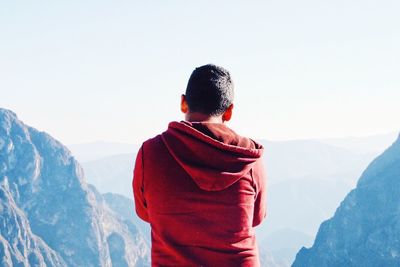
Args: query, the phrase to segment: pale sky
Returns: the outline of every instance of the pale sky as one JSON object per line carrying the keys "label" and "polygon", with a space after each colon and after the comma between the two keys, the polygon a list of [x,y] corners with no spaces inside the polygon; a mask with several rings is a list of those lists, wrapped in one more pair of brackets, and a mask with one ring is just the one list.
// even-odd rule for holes
{"label": "pale sky", "polygon": [[66,144],[88,142],[97,140],[139,143],[165,130],[169,121],[184,119],[179,110],[179,98],[184,91],[189,75],[195,67],[209,63],[220,65],[231,71],[236,88],[234,116],[229,125],[242,135],[275,140],[369,135],[400,130],[400,30],[400,1],[375,0],[333,1],[320,0],[224,1],[94,1],[0,1],[0,107],[11,109],[26,123],[49,133]]}

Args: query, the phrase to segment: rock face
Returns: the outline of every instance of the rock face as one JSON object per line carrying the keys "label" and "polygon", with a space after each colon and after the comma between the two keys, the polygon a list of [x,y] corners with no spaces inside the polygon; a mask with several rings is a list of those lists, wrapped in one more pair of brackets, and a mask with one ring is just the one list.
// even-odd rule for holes
{"label": "rock face", "polygon": [[322,223],[313,246],[308,249],[302,248],[297,255],[293,266],[395,266],[400,266],[400,138],[380,156],[373,161],[363,173],[355,189],[350,192],[337,210],[333,218]]}
{"label": "rock face", "polygon": [[150,246],[151,242],[151,230],[150,225],[139,218],[133,211],[135,210],[134,201],[124,196],[118,194],[112,193],[104,193],[103,197],[107,204],[119,217],[126,224],[131,227],[137,228],[140,233]]}
{"label": "rock face", "polygon": [[1,266],[144,266],[150,265],[149,258],[149,246],[138,229],[132,224],[128,225],[118,213],[110,207],[94,187],[90,186],[84,181],[82,169],[66,148],[60,143],[47,134],[25,125],[10,111],[0,108],[0,262]]}

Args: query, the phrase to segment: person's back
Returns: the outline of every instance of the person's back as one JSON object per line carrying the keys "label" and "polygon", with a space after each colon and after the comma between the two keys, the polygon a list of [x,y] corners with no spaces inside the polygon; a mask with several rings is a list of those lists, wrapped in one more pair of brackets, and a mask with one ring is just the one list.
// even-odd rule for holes
{"label": "person's back", "polygon": [[186,115],[186,121],[170,123],[167,131],[143,143],[138,153],[135,166],[133,184],[136,212],[143,219],[151,224],[152,244],[152,266],[259,266],[259,261],[253,226],[260,224],[265,215],[265,178],[261,158],[263,150],[262,146],[248,138],[240,136],[226,126],[224,122],[229,120],[232,114],[233,88],[229,73],[222,68],[212,65],[206,65],[195,70],[190,78],[186,92],[182,97],[181,109]]}

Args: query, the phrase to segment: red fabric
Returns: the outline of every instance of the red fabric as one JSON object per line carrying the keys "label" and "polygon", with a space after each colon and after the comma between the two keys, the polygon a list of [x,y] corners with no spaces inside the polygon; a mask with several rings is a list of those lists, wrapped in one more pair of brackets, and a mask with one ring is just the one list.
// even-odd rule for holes
{"label": "red fabric", "polygon": [[167,131],[143,143],[138,153],[134,170],[133,187],[136,210],[139,217],[151,224],[152,246],[152,266],[259,266],[258,251],[253,227],[260,224],[266,214],[266,180],[261,159],[263,151],[262,146],[247,138],[239,136],[224,124],[212,123],[171,122]]}

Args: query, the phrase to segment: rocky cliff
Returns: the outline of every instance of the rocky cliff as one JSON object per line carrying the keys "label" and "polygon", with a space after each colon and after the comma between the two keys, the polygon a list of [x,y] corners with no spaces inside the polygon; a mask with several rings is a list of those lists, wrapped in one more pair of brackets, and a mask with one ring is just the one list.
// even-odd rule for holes
{"label": "rocky cliff", "polygon": [[359,180],[356,188],[349,193],[336,211],[334,217],[322,223],[312,247],[308,249],[302,248],[297,255],[293,266],[321,267],[326,266],[400,266],[400,136],[399,139],[381,155],[372,162],[364,172]]}
{"label": "rocky cliff", "polygon": [[85,182],[82,170],[78,163],[64,146],[47,134],[39,131],[22,123],[13,112],[0,108],[0,262],[2,266],[149,266],[149,244],[135,225],[126,223],[118,213],[110,207],[96,189]]}

